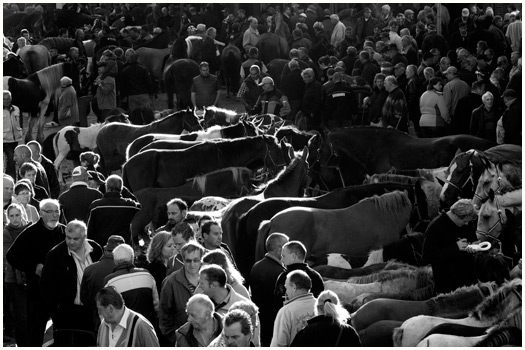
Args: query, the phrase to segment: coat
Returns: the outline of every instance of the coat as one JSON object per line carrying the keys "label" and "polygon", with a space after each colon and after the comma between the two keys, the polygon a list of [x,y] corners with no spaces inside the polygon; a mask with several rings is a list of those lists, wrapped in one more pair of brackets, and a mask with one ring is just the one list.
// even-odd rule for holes
{"label": "coat", "polygon": [[[354,328],[349,324],[341,324],[335,323],[333,319],[329,316],[323,315],[319,315],[308,320],[307,326],[298,332],[290,345],[292,347],[361,347],[361,342],[359,336]],[[341,336],[338,343],[336,343],[341,331]]]}
{"label": "coat", "polygon": [[97,190],[89,188],[85,182],[75,182],[71,184],[70,189],[61,194],[58,198],[67,222],[76,219],[86,222],[88,221],[90,205],[96,200],[102,198],[102,194]]}
{"label": "coat", "polygon": [[[193,326],[188,322],[181,327],[176,331],[176,347],[201,347],[206,346],[198,341],[193,334]],[[216,321],[218,325],[218,328],[214,334],[213,339],[217,338],[222,332],[222,316],[215,312],[213,316]]]}
{"label": "coat", "polygon": [[61,125],[70,125],[79,122],[79,113],[77,95],[73,86],[69,85],[68,87],[61,89],[58,105],[58,119]]}
{"label": "coat", "polygon": [[[131,347],[160,347],[159,342],[152,325],[144,316],[124,306],[124,308],[128,311],[129,315],[126,321],[126,328],[122,333],[116,344],[117,347],[127,347],[131,337]],[[109,325],[103,320],[98,331],[97,342],[97,346],[102,347],[109,347]],[[130,334],[134,317],[137,316],[137,322],[136,322],[133,334]]]}
{"label": "coat", "polygon": [[7,109],[3,109],[3,143],[7,143],[16,142],[22,141],[23,132],[20,126],[20,109],[16,106],[12,105]]}

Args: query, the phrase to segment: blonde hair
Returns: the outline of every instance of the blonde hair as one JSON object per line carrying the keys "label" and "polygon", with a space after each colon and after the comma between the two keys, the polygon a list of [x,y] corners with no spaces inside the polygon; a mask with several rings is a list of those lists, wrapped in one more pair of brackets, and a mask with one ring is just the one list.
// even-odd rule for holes
{"label": "blonde hair", "polygon": [[350,317],[349,313],[346,309],[342,307],[339,299],[337,295],[333,291],[329,290],[324,290],[326,291],[321,292],[317,300],[318,310],[322,310],[324,315],[331,317],[333,321],[339,324],[345,324]]}

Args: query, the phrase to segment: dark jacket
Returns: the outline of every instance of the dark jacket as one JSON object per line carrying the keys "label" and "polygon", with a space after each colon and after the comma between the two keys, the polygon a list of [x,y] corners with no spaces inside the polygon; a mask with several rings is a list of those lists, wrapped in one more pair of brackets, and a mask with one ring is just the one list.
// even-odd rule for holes
{"label": "dark jacket", "polygon": [[[361,342],[359,336],[354,328],[348,324],[337,324],[330,316],[321,315],[308,319],[306,327],[298,332],[289,347],[361,347]],[[336,343],[340,333],[341,335],[337,344]]]}
{"label": "dark jacket", "polygon": [[[314,62],[317,62],[320,57],[328,54],[328,50],[330,47],[330,39],[325,31],[321,30],[321,31],[317,32],[314,37],[312,46],[308,53]],[[346,50],[345,52],[342,54],[346,54]]]}
{"label": "dark jacket", "polygon": [[367,36],[373,36],[374,34],[374,27],[377,25],[378,21],[377,19],[372,17],[367,21],[366,22],[364,17],[360,17],[357,21],[355,30],[356,36],[357,39],[359,44],[362,44]]}
{"label": "dark jacket", "polygon": [[505,129],[504,143],[509,144],[522,145],[522,124],[521,113],[522,105],[521,101],[518,101],[519,97],[512,104],[509,108],[506,109],[502,116],[502,120],[504,131]]}
{"label": "dark jacket", "polygon": [[471,117],[473,110],[482,105],[481,96],[477,94],[471,92],[466,96],[459,100],[456,108],[456,112],[454,116],[451,121],[451,128],[454,134],[470,134],[470,129]]}
{"label": "dark jacket", "polygon": [[[248,73],[247,77],[243,80],[246,85],[247,89],[243,95],[244,96],[242,96],[246,103],[251,107],[252,109],[255,104],[256,103],[258,98],[263,91],[262,87],[258,86],[256,83]],[[265,74],[261,74],[261,78],[267,75]]]}
{"label": "dark jacket", "polygon": [[152,276],[154,277],[159,295],[160,297],[162,282],[166,276],[167,267],[162,263],[155,261],[156,262],[152,262],[145,266],[145,269],[149,271]]}
{"label": "dark jacket", "polygon": [[283,297],[285,294],[285,289],[284,285],[286,280],[286,277],[289,272],[297,270],[301,270],[305,272],[310,278],[312,282],[312,287],[310,291],[313,295],[317,298],[324,289],[324,285],[323,280],[320,274],[316,271],[311,268],[305,263],[296,263],[287,266],[284,272],[281,273],[276,282],[274,294]]}
{"label": "dark jacket", "polygon": [[324,120],[348,120],[357,112],[357,101],[350,85],[343,81],[340,81],[335,83],[330,91],[329,91],[323,104],[324,108]]}
{"label": "dark jacket", "polygon": [[47,158],[43,155],[41,155],[40,163],[44,169],[46,173],[47,178],[50,191],[50,197],[55,199],[59,197],[60,193],[60,185],[58,179],[57,173],[55,169],[54,164]]}
{"label": "dark jacket", "polygon": [[369,119],[370,123],[371,122],[377,123],[381,119],[382,113],[382,108],[389,94],[384,88],[381,90],[374,86],[372,95],[370,96]]}
{"label": "dark jacket", "polygon": [[474,263],[474,255],[465,251],[460,251],[457,245],[459,239],[466,238],[468,242],[474,242],[477,240],[473,230],[469,226],[458,227],[446,214],[441,214],[430,223],[426,231],[423,247],[423,261],[432,266],[433,276],[436,293],[446,293],[454,290],[462,286],[467,286],[476,283],[476,277]]}
{"label": "dark jacket", "polygon": [[82,220],[87,223],[89,215],[89,208],[93,201],[102,198],[103,195],[97,190],[89,188],[86,183],[79,182],[71,185],[70,189],[63,193],[58,198],[62,208],[66,221],[69,222],[74,219]]}
{"label": "dark jacket", "polygon": [[128,96],[145,94],[152,95],[153,93],[153,85],[152,80],[146,68],[137,62],[132,62],[121,72],[121,82],[120,89],[122,97],[128,97]]}
{"label": "dark jacket", "polygon": [[[176,331],[176,347],[196,347],[205,346],[200,344],[193,334],[193,326],[188,322],[181,327]],[[222,316],[215,312],[214,312],[213,316],[215,320],[216,320],[218,324],[218,328],[213,337],[213,339],[219,336],[222,332]]]}
{"label": "dark jacket", "polygon": [[361,77],[367,82],[370,87],[374,86],[373,81],[374,83],[374,78],[377,73],[380,73],[380,68],[375,64],[371,61],[370,60],[365,62],[362,65],[362,70]]}
{"label": "dark jacket", "polygon": [[470,132],[471,135],[491,141],[496,142],[496,125],[500,115],[502,114],[500,112],[494,105],[490,111],[487,110],[483,104],[477,108],[473,110],[471,117]]}
{"label": "dark jacket", "polygon": [[[140,204],[130,199],[123,198],[120,193],[112,191],[104,194],[102,198],[94,201],[89,207],[88,232],[88,238],[92,239],[102,246],[106,244],[108,239],[112,235],[119,235],[123,237],[127,244],[132,244],[130,225],[135,215],[140,209]],[[132,242],[138,245],[138,236]]]}

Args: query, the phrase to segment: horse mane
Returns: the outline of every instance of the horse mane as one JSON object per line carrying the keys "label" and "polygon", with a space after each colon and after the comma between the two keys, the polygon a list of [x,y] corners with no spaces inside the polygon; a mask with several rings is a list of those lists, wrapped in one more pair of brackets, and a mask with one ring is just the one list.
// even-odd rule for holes
{"label": "horse mane", "polygon": [[414,269],[407,269],[403,268],[395,270],[384,270],[365,276],[352,277],[347,281],[350,283],[362,284],[366,284],[376,282],[384,282],[389,281],[400,278],[407,278],[412,280],[416,280],[417,285],[421,288],[428,285],[430,280],[432,282],[432,269],[428,266]]}
{"label": "horse mane", "polygon": [[302,158],[301,156],[295,156],[291,161],[289,165],[288,165],[283,169],[272,179],[267,182],[260,185],[255,191],[257,193],[261,192],[269,186],[272,185],[280,185],[294,170],[300,162],[301,162]]}
{"label": "horse mane", "polygon": [[483,338],[481,341],[474,345],[476,347],[501,347],[505,345],[520,346],[522,345],[522,332],[521,328],[513,327],[509,327],[507,328],[503,328],[496,331]]}
{"label": "horse mane", "polygon": [[220,169],[207,173],[203,175],[194,177],[189,179],[188,181],[193,181],[193,186],[197,185],[201,192],[205,194],[205,190],[207,182],[208,176],[227,171],[231,171],[234,180],[237,185],[242,178],[242,174],[247,173],[251,176],[252,172],[249,168],[243,167],[228,167],[226,168]]}
{"label": "horse mane", "polygon": [[54,65],[46,67],[35,73],[38,77],[40,84],[47,94],[52,93],[60,86],[60,80],[64,75],[64,63],[59,63]]}
{"label": "horse mane", "polygon": [[511,327],[516,327],[520,329],[522,329],[522,306],[519,306],[514,310],[503,320],[497,324],[491,327],[487,330],[487,334],[491,335],[490,334],[501,329]]}
{"label": "horse mane", "polygon": [[514,279],[504,284],[500,287],[496,293],[488,297],[481,303],[477,306],[475,310],[470,312],[469,316],[474,318],[480,321],[485,321],[490,319],[494,319],[496,321],[501,319],[502,317],[501,313],[505,311],[506,304],[506,299],[508,298],[510,293],[513,293],[513,290],[519,287],[519,293],[521,296],[521,291],[522,279]]}
{"label": "horse mane", "polygon": [[406,175],[394,174],[382,173],[380,174],[375,174],[371,176],[370,181],[374,180],[372,179],[377,179],[378,182],[396,182],[406,184],[413,184],[419,179],[426,179],[423,177],[415,177]]}
{"label": "horse mane", "polygon": [[399,214],[399,209],[403,209],[407,207],[412,208],[412,205],[406,193],[399,191],[393,191],[395,192],[386,193],[380,196],[376,195],[361,200],[359,203],[373,202],[376,209],[377,210],[385,212],[389,212],[390,214],[398,216]]}
{"label": "horse mane", "polygon": [[426,301],[426,303],[433,315],[438,311],[442,314],[457,314],[458,310],[464,309],[464,305],[469,304],[473,298],[477,297],[481,299],[485,297],[480,287],[483,286],[487,286],[493,290],[498,287],[495,282],[487,282],[485,283],[480,283],[475,285],[459,287],[455,290],[448,293],[442,293]]}
{"label": "horse mane", "polygon": [[515,163],[506,163],[494,164],[498,168],[500,172],[504,173],[507,180],[510,185],[504,186],[502,190],[512,190],[517,189],[522,187],[522,161]]}
{"label": "horse mane", "polygon": [[213,113],[213,117],[210,117],[210,120],[214,119],[218,119],[220,118],[226,120],[230,119],[233,117],[237,116],[237,115],[236,111],[228,109],[218,107],[214,106],[209,106],[211,107],[206,107],[205,112],[205,120],[208,113],[209,112]]}

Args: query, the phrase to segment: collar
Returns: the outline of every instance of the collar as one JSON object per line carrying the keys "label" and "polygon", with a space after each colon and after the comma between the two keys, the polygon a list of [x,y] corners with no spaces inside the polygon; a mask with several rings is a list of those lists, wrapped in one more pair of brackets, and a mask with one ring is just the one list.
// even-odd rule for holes
{"label": "collar", "polygon": [[304,299],[314,299],[313,294],[309,292],[302,294],[284,302],[284,306],[285,305],[292,303],[294,301]]}
{"label": "collar", "polygon": [[117,326],[119,326],[123,328],[124,329],[126,329],[127,325],[127,321],[130,315],[130,312],[128,308],[124,306],[124,310],[125,309],[122,317]]}
{"label": "collar", "polygon": [[87,183],[86,183],[83,181],[74,181],[70,186],[70,188],[78,186],[85,187],[87,187]]}
{"label": "collar", "polygon": [[[93,251],[93,247],[91,246],[87,240],[85,238],[83,246],[85,254],[85,257]],[[74,255],[78,257],[78,255],[77,253],[73,251],[68,247],[67,249],[70,256],[72,256]]]}
{"label": "collar", "polygon": [[277,263],[284,268],[284,266],[280,260],[281,259],[276,258],[276,257],[269,253],[266,253],[265,256],[265,258],[267,258],[271,260],[272,260]]}

